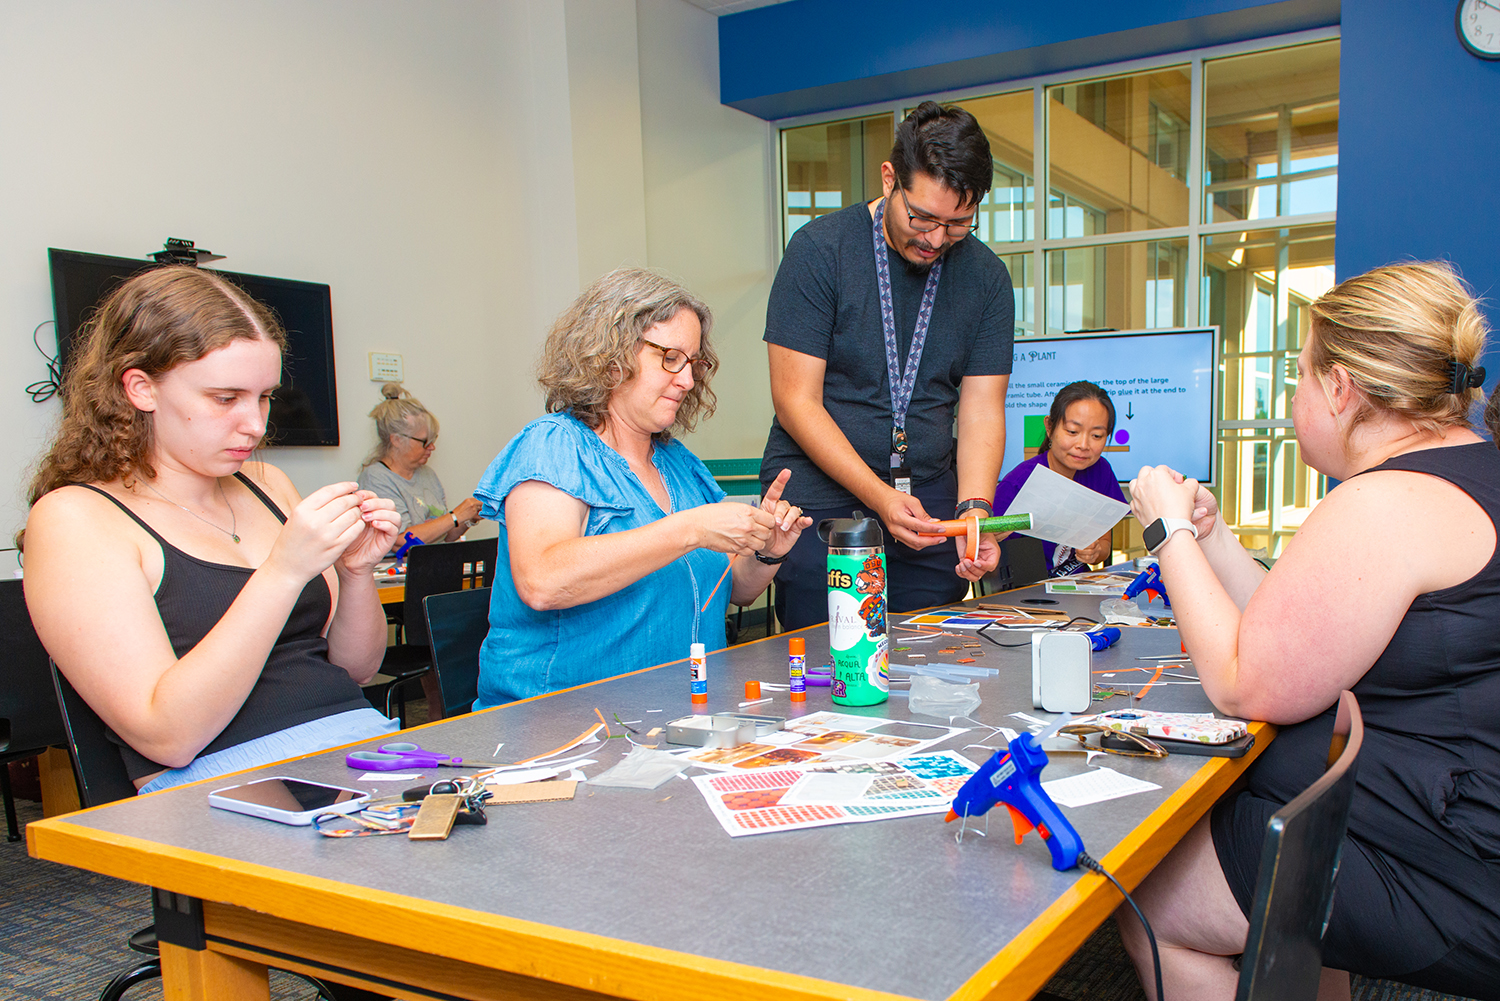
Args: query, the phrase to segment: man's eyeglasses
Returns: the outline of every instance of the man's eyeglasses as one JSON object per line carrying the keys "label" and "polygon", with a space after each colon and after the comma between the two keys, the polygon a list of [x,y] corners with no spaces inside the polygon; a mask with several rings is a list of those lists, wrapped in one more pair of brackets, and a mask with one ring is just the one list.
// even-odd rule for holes
{"label": "man's eyeglasses", "polygon": [[434,449],[439,438],[435,435],[429,439],[416,437],[400,432],[396,432],[397,435],[408,438],[408,440],[419,443],[427,450]]}
{"label": "man's eyeglasses", "polygon": [[949,223],[913,212],[903,188],[897,183],[896,190],[901,193],[910,228],[920,233],[927,233],[943,227],[948,236],[956,240],[962,240],[978,228],[977,218],[965,223]]}
{"label": "man's eyeglasses", "polygon": [[666,372],[674,374],[679,373],[691,362],[692,366],[692,375],[695,380],[700,381],[713,371],[713,363],[699,357],[691,357],[681,350],[667,347],[641,337],[641,342],[662,352],[662,367]]}

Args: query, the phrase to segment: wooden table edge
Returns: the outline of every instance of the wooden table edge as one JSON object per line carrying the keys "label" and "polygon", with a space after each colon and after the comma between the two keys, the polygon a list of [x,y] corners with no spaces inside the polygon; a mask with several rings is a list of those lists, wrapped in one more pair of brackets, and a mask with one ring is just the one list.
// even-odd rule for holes
{"label": "wooden table edge", "polygon": [[[235,910],[260,913],[294,928],[311,927],[371,943],[371,947],[393,946],[478,967],[623,998],[697,1001],[706,995],[733,1001],[834,1001],[906,1001],[905,996],[706,957],[370,889],[354,888],[336,881],[163,845],[152,841],[86,827],[59,818],[34,822],[27,827],[28,850],[34,857],[180,893]],[[307,939],[290,930],[265,944],[295,955]],[[319,915],[316,927],[304,924],[308,914]]]}
{"label": "wooden table edge", "polygon": [[[1094,872],[1084,872],[1076,882],[950,997],[947,1001],[999,1001],[1011,998],[1029,998],[1038,992],[1076,950],[1124,902],[1111,882]],[[1257,736],[1251,749],[1239,758],[1207,757],[1203,766],[1099,862],[1127,888],[1133,890],[1262,753],[1277,731],[1270,723],[1251,722],[1248,729]]]}

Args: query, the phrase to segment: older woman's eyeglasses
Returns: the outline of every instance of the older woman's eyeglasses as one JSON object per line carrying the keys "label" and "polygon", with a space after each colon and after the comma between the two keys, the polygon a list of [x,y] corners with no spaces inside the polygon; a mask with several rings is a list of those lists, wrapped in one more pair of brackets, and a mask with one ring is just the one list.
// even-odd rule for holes
{"label": "older woman's eyeglasses", "polygon": [[424,449],[434,449],[439,438],[435,435],[430,438],[422,438],[399,432],[394,432],[399,436],[404,437],[411,441],[421,444]]}
{"label": "older woman's eyeglasses", "polygon": [[691,357],[681,350],[664,346],[641,337],[642,343],[657,350],[662,353],[662,367],[666,372],[674,374],[679,373],[691,362],[693,379],[700,381],[713,371],[713,363],[699,357]]}

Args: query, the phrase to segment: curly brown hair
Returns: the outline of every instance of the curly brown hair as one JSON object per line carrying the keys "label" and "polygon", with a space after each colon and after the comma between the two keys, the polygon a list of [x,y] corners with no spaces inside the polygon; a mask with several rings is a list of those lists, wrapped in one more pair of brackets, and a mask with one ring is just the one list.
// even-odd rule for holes
{"label": "curly brown hair", "polygon": [[719,361],[710,341],[712,316],[708,306],[674,281],[645,269],[624,268],[608,273],[589,286],[555,322],[545,344],[538,368],[538,380],[545,392],[547,413],[568,411],[594,431],[604,425],[611,393],[639,373],[637,357],[645,335],[652,326],[669,321],[685,308],[696,313],[702,330],[697,360],[706,370],[683,399],[671,427],[652,436],[661,443],[670,440],[673,432],[690,433],[699,420],[712,416],[717,400],[708,383]]}
{"label": "curly brown hair", "polygon": [[156,476],[152,461],[154,439],[152,415],[137,410],[126,397],[121,379],[128,370],[138,369],[155,378],[237,340],[269,340],[286,350],[285,334],[273,313],[222,276],[190,266],[168,266],[150,269],[125,281],[102,302],[81,330],[63,382],[63,411],[55,438],[38,466],[28,494],[31,505],[50,491],[69,484],[103,482],[139,475],[150,480]]}

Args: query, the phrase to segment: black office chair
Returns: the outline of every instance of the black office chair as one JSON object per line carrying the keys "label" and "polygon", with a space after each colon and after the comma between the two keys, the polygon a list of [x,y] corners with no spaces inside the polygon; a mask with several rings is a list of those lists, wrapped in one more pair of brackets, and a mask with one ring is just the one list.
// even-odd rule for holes
{"label": "black office chair", "polygon": [[54,745],[62,746],[66,739],[62,719],[50,675],[48,655],[37,637],[26,607],[21,579],[0,580],[0,639],[7,652],[4,669],[0,671],[0,796],[3,800],[8,840],[13,842],[21,839],[7,765],[12,761],[33,756]]}
{"label": "black office chair", "polygon": [[444,718],[469,713],[477,694],[480,649],[488,633],[491,589],[486,587],[426,596],[423,603],[430,642],[432,666],[442,698],[442,714]]}
{"label": "black office chair", "polygon": [[985,575],[980,582],[979,594],[983,595],[1024,587],[1047,578],[1050,572],[1041,540],[1027,536],[1012,534],[1000,542],[1001,556],[996,569]]}
{"label": "black office chair", "polygon": [[1270,818],[1262,851],[1245,951],[1242,958],[1236,1001],[1313,1001],[1317,996],[1322,966],[1322,941],[1332,907],[1335,883],[1355,785],[1357,758],[1363,741],[1362,715],[1353,692],[1341,693],[1326,773]]}
{"label": "black office chair", "polygon": [[[428,673],[431,668],[431,652],[422,602],[429,595],[490,586],[493,580],[498,538],[418,546],[408,551],[403,605],[403,641],[387,648],[375,684],[367,684],[364,689],[367,697],[376,708],[382,708],[388,718],[398,718],[402,727],[406,726],[405,701],[406,684]],[[442,708],[429,705],[429,719],[443,718],[435,710]]]}
{"label": "black office chair", "polygon": [[[79,790],[81,805],[86,808],[136,796],[138,791],[130,778],[118,746],[108,738],[106,725],[49,659],[50,674],[55,693],[55,704],[61,710],[61,722]],[[128,947],[149,957],[113,978],[100,994],[100,1001],[118,1001],[133,985],[162,976],[155,925],[148,925],[130,936]],[[340,1001],[329,986],[314,978],[292,973],[316,988],[322,1001]]]}

